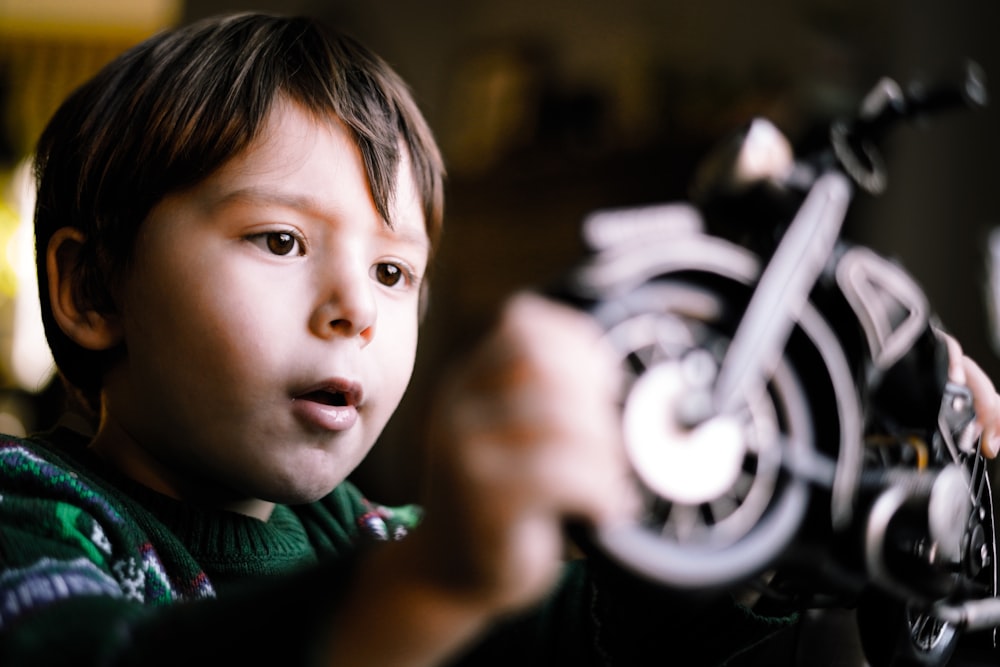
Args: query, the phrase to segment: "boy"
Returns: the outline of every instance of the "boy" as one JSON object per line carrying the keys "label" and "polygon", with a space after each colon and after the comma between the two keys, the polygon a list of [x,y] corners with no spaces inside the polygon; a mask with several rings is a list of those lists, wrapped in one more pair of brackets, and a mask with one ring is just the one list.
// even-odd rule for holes
{"label": "boy", "polygon": [[[612,394],[615,364],[591,322],[581,314],[524,294],[511,300],[494,334],[449,381],[437,405],[421,526],[414,508],[383,508],[366,500],[345,479],[366,454],[401,399],[411,373],[428,270],[442,218],[442,163],[431,135],[402,82],[380,60],[353,42],[304,19],[239,15],[208,20],[153,38],[119,58],[66,101],[43,134],[38,151],[37,257],[47,335],[62,376],[96,418],[93,433],[61,427],[35,438],[0,442],[0,663],[98,665],[215,664],[357,665],[509,664],[638,664],[681,642],[708,663],[719,662],[782,625],[735,606],[673,610],[667,595],[598,562],[561,567],[564,522],[610,522],[630,510]],[[993,402],[992,385],[976,394]]]}

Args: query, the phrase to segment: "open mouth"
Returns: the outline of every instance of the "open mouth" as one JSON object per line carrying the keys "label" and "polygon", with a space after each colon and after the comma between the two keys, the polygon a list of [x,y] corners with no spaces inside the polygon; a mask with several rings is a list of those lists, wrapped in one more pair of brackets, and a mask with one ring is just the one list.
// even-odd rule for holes
{"label": "open mouth", "polygon": [[362,408],[365,402],[361,384],[339,377],[335,377],[301,389],[293,395],[293,411],[308,427],[326,432],[340,432],[350,430],[359,421]]}
{"label": "open mouth", "polygon": [[342,392],[320,390],[310,392],[300,397],[303,399],[326,405],[333,406],[347,406],[349,403],[345,394]]}

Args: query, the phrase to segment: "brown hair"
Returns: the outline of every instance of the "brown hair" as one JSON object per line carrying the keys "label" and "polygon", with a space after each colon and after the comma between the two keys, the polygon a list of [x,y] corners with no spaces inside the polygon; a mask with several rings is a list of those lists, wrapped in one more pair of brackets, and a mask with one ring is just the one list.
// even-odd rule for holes
{"label": "brown hair", "polygon": [[321,117],[334,115],[348,127],[360,148],[376,208],[388,223],[401,146],[409,155],[433,248],[442,226],[444,169],[438,147],[406,84],[383,60],[349,37],[312,19],[258,14],[237,14],[203,20],[153,37],[119,56],[69,97],[56,112],[43,133],[36,153],[36,174],[39,185],[35,223],[40,297],[46,335],[61,375],[96,408],[103,375],[116,351],[96,352],[79,347],[63,333],[52,319],[44,260],[49,239],[57,229],[72,225],[86,234],[79,265],[80,293],[96,309],[114,313],[113,286],[128,266],[139,227],[155,205],[167,195],[196,184],[249,146],[260,132],[275,98],[285,96]]}

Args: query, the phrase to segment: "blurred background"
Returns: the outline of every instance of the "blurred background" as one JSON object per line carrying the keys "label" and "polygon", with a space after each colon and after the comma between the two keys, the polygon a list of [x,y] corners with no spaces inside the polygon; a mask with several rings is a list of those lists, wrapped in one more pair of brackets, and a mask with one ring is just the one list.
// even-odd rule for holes
{"label": "blurred background", "polygon": [[[275,0],[268,2],[145,0],[0,0],[0,246],[0,377],[3,381],[0,430],[31,429],[51,418],[56,393],[33,305],[30,246],[30,183],[24,168],[39,130],[65,94],[114,55],[159,29],[224,11],[253,9],[318,15],[335,22],[374,48],[409,81],[444,149],[450,172],[445,234],[412,391],[378,447],[358,474],[378,498],[393,502],[410,499],[427,398],[441,369],[488,324],[500,300],[514,289],[550,284],[581,256],[577,225],[592,209],[685,199],[696,164],[712,146],[756,116],[767,116],[795,142],[807,142],[834,117],[851,112],[880,76],[899,80],[953,75],[971,58],[1000,83],[1000,48],[996,41],[1000,4],[990,0],[773,0],[769,2],[634,0],[378,0]],[[893,135],[886,148],[890,187],[878,198],[863,197],[847,227],[852,237],[902,261],[923,286],[944,323],[994,378],[1000,377],[988,256],[989,234],[1000,221],[1000,205],[995,198],[1000,139],[1000,112],[995,104],[985,111],[947,116],[925,125],[908,125]]]}

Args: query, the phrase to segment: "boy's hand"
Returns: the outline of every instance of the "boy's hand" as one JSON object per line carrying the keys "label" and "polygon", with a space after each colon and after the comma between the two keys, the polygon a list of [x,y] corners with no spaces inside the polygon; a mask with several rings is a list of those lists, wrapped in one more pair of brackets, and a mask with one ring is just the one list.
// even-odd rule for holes
{"label": "boy's hand", "polygon": [[449,381],[440,397],[432,428],[426,522],[413,538],[427,538],[425,544],[438,544],[435,554],[440,580],[448,589],[472,602],[494,610],[515,608],[533,602],[551,588],[565,553],[564,527],[568,520],[608,522],[631,511],[633,490],[627,481],[617,403],[621,379],[618,363],[597,324],[581,311],[524,293],[513,298],[503,311],[499,325]]}
{"label": "boy's hand", "polygon": [[981,452],[988,458],[995,458],[1000,450],[1000,398],[993,383],[977,363],[965,355],[959,343],[952,336],[938,331],[939,336],[947,344],[949,352],[949,379],[970,389],[973,395],[977,423],[981,431]]}
{"label": "boy's hand", "polygon": [[[422,502],[427,512],[421,526],[403,541],[385,543],[361,560],[330,626],[327,649],[328,664],[422,666],[441,664],[503,613],[535,602],[552,589],[566,553],[566,521],[607,522],[632,511],[633,486],[628,481],[618,415],[619,365],[596,322],[583,312],[526,293],[509,301],[495,330],[442,385],[431,420],[428,468]],[[356,641],[374,626],[394,627],[393,642]]]}

